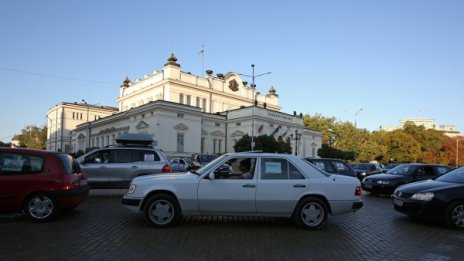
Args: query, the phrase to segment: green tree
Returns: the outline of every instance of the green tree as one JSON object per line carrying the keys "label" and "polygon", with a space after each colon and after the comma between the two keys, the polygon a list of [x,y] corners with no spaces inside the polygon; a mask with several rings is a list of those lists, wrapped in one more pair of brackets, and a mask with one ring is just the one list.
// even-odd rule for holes
{"label": "green tree", "polygon": [[[279,153],[291,153],[291,147],[289,143],[282,140],[277,141],[272,135],[261,135],[254,138],[255,144],[255,150],[260,150],[264,152]],[[237,152],[247,151],[251,151],[251,137],[246,133],[242,138],[238,140],[233,149]]]}
{"label": "green tree", "polygon": [[25,127],[27,128],[22,129],[21,134],[15,135],[13,139],[18,140],[20,145],[18,146],[22,147],[36,149],[46,149],[47,129],[46,125],[41,128],[38,127],[33,125],[29,125]]}

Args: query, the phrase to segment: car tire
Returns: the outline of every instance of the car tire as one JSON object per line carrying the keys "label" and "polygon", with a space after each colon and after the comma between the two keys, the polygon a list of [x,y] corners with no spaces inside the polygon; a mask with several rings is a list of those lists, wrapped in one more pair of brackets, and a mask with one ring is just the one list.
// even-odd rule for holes
{"label": "car tire", "polygon": [[55,198],[47,194],[39,193],[40,194],[35,194],[27,198],[24,204],[23,210],[27,218],[37,222],[44,222],[49,221],[53,219],[58,215],[60,211],[60,207],[57,202]]}
{"label": "car tire", "polygon": [[154,226],[160,228],[165,228],[174,226],[178,224],[181,218],[181,213],[179,205],[177,201],[173,196],[166,194],[158,194],[151,197],[147,202],[144,209],[146,219]]}
{"label": "car tire", "polygon": [[313,230],[319,229],[321,227],[326,223],[328,216],[328,212],[326,204],[321,200],[317,198],[313,197],[309,197],[301,200],[298,204],[296,208],[295,212],[293,216],[294,222],[298,225],[306,229]]}
{"label": "car tire", "polygon": [[450,228],[457,229],[464,229],[464,201],[459,201],[453,203],[448,206],[445,212],[444,221],[445,225]]}

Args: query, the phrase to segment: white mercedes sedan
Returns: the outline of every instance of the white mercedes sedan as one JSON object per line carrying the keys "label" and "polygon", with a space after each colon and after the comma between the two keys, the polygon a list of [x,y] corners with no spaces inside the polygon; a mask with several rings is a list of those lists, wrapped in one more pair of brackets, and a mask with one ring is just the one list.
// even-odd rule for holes
{"label": "white mercedes sedan", "polygon": [[354,177],[326,173],[300,157],[286,154],[261,153],[255,152],[225,154],[195,172],[154,174],[136,177],[132,181],[128,190],[123,196],[122,203],[136,212],[143,211],[148,221],[156,227],[169,227],[178,224],[182,216],[200,215],[284,217],[293,219],[295,223],[306,229],[317,229],[325,224],[329,216],[358,211],[362,206],[360,181]]}

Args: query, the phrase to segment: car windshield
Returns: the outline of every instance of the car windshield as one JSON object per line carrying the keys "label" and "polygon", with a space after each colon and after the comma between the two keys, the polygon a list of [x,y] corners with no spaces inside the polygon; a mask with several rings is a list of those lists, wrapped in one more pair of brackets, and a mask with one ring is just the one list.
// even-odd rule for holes
{"label": "car windshield", "polygon": [[454,183],[459,183],[464,184],[464,167],[463,167],[456,169],[449,172],[441,176],[436,179],[438,181]]}
{"label": "car windshield", "polygon": [[391,169],[386,172],[387,174],[398,175],[410,175],[416,168],[416,166],[411,165],[407,165],[403,164],[395,167]]}
{"label": "car windshield", "polygon": [[215,155],[201,155],[200,157],[200,161],[203,163],[209,162],[215,159],[216,158],[218,157]]}
{"label": "car windshield", "polygon": [[358,164],[351,164],[352,168],[356,170],[370,170],[370,164],[364,164],[360,163]]}
{"label": "car windshield", "polygon": [[211,161],[206,165],[202,167],[196,171],[192,171],[192,173],[194,173],[200,175],[200,176],[208,172],[213,168],[215,167],[217,162],[222,161],[227,155],[225,154],[219,157],[218,157],[212,161]]}

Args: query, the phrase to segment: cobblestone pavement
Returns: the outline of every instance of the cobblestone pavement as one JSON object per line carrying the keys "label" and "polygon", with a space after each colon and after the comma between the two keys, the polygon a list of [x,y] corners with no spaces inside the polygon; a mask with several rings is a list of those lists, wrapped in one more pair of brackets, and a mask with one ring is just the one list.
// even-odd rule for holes
{"label": "cobblestone pavement", "polygon": [[353,214],[331,217],[325,227],[317,231],[306,231],[296,227],[290,220],[267,218],[214,217],[203,217],[185,218],[178,227],[167,229],[158,229],[150,227],[142,214],[136,214],[128,210],[120,202],[122,191],[92,191],[90,199],[71,212],[65,213],[52,223],[32,223],[20,214],[0,216],[0,260],[204,260],[395,260],[462,260],[464,251],[464,232],[447,229],[438,224],[415,221],[393,210],[389,197],[363,196],[365,205],[361,210]]}

